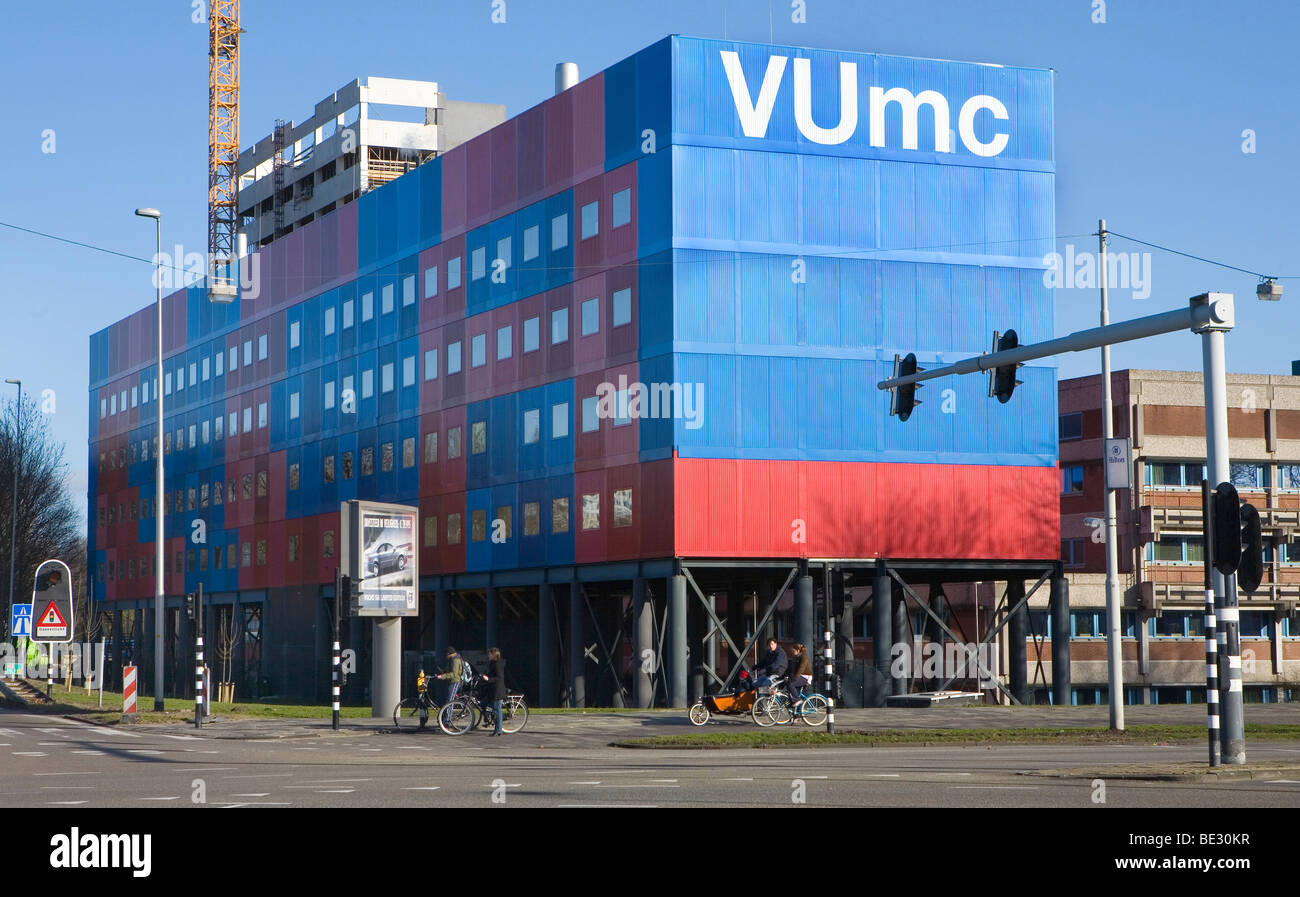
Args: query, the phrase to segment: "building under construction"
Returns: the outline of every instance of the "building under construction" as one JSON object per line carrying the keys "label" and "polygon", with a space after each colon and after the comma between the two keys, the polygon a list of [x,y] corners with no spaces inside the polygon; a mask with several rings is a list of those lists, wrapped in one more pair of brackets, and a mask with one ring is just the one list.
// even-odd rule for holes
{"label": "building under construction", "polygon": [[[1050,594],[1054,613],[1067,620],[1060,547],[1055,368],[1027,365],[1011,403],[992,402],[976,377],[931,390],[906,426],[890,417],[890,396],[874,389],[906,352],[928,365],[987,350],[993,332],[1015,326],[1026,343],[1053,333],[1053,302],[1040,268],[1055,231],[1051,72],[671,36],[584,80],[560,66],[554,96],[507,121],[491,106],[450,104],[436,86],[371,78],[341,88],[300,125],[283,125],[239,155],[241,220],[258,282],[224,306],[196,286],[164,299],[164,382],[156,385],[152,306],[91,336],[90,536],[95,595],[141,643],[152,593],[153,513],[166,508],[169,682],[188,687],[183,596],[202,582],[214,650],[228,661],[237,694],[325,697],[330,682],[327,611],[339,562],[339,503],[358,498],[419,506],[420,615],[402,623],[409,670],[436,662],[449,642],[469,653],[499,644],[515,681],[536,705],[679,705],[727,677],[737,654],[766,632],[814,647],[833,629],[849,702],[881,703],[889,693],[966,684],[987,671],[891,669],[891,646],[917,637],[969,643],[1005,634],[1008,669],[988,686],[1005,700],[1030,700],[1028,604]],[[369,623],[349,621],[344,637],[362,663],[348,690],[358,700],[369,676]],[[1068,700],[1068,640],[1058,636],[1055,689]],[[415,122],[376,121],[384,104],[424,110]],[[167,491],[155,496],[150,451],[165,453]],[[973,582],[1002,599],[981,612]],[[159,435],[151,421],[161,398],[169,421]]]}

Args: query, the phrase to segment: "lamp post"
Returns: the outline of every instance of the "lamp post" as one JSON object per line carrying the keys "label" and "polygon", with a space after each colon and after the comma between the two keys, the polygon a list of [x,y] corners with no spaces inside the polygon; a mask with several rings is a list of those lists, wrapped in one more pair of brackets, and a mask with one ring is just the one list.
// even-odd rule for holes
{"label": "lamp post", "polygon": [[164,708],[164,659],[165,605],[164,579],[165,569],[164,534],[164,465],[163,461],[164,423],[162,387],[163,381],[163,336],[161,257],[161,212],[153,208],[139,208],[134,211],[137,216],[155,219],[157,246],[155,257],[157,297],[157,377],[154,387],[154,399],[157,409],[157,442],[155,448],[156,476],[156,489],[154,501],[155,519],[155,569],[156,579],[153,652],[154,674],[154,711],[161,712]]}
{"label": "lamp post", "polygon": [[[1107,486],[1103,479],[1105,507],[1106,576],[1105,580],[1109,711],[1110,729],[1121,732],[1125,727],[1122,655],[1122,611],[1118,577],[1118,546],[1115,491]],[[1101,350],[1103,456],[1114,435],[1110,351],[1109,345],[1103,343]],[[1106,245],[1107,235],[1105,218],[1099,221],[1099,267],[1101,307],[1100,321],[1103,328],[1109,324]],[[1103,476],[1106,475],[1106,463],[1103,463]]]}
{"label": "lamp post", "polygon": [[[15,418],[16,450],[14,456],[14,477],[12,511],[9,583],[9,607],[11,616],[15,598],[16,538],[18,491],[19,479],[18,475],[19,465],[22,455],[21,430],[21,417],[22,413],[21,398],[21,380],[16,378],[7,378],[5,382],[18,386],[18,399]],[[6,621],[5,626],[9,625]]]}

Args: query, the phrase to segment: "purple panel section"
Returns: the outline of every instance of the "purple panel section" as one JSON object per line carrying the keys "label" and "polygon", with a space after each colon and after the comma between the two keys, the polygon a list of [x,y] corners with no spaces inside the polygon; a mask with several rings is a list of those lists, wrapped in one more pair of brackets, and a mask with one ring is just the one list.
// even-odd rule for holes
{"label": "purple panel section", "polygon": [[516,209],[518,196],[516,160],[517,120],[511,119],[491,130],[488,135],[491,142],[491,201],[490,218],[496,218],[511,213]]}
{"label": "purple panel section", "polygon": [[462,234],[466,228],[467,213],[466,198],[466,180],[467,148],[463,145],[453,149],[442,157],[442,232],[444,240],[451,236]]}
{"label": "purple panel section", "polygon": [[544,106],[539,105],[517,117],[517,185],[518,201],[521,206],[544,197],[546,184],[546,124]]}
{"label": "purple panel section", "polygon": [[357,218],[357,205],[355,202],[345,205],[332,214],[337,217],[337,259],[335,273],[340,280],[349,280],[355,276],[357,268],[358,249]]}
{"label": "purple panel section", "polygon": [[490,133],[478,136],[462,146],[466,156],[466,227],[472,229],[488,222],[492,216],[491,194],[492,188],[492,143]]}
{"label": "purple panel section", "polygon": [[547,192],[553,192],[568,188],[573,182],[573,102],[576,88],[572,88],[544,103],[546,162],[545,172]]}
{"label": "purple panel section", "polygon": [[603,171],[604,165],[604,77],[602,72],[576,85],[571,91],[574,95],[573,131],[574,135],[573,155],[574,175],[575,180],[591,177]]}

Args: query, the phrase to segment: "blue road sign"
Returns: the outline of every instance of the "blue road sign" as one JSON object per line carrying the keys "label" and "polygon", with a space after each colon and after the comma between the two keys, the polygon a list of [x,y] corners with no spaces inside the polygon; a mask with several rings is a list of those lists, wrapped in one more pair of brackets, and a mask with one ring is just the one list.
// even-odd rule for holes
{"label": "blue road sign", "polygon": [[10,631],[12,636],[31,636],[31,630],[32,604],[13,604]]}

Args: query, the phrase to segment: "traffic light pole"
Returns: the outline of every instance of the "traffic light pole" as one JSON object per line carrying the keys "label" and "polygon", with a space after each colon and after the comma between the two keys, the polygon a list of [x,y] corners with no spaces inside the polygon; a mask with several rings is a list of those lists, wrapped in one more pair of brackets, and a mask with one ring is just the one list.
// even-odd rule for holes
{"label": "traffic light pole", "polygon": [[[1191,298],[1186,308],[1081,331],[1041,343],[971,357],[955,363],[888,379],[877,383],[880,390],[890,390],[945,376],[982,372],[1059,354],[1081,351],[1188,329],[1202,336],[1207,452],[1207,472],[1212,482],[1223,482],[1229,479],[1229,464],[1224,334],[1234,327],[1233,296],[1227,293],[1206,293]],[[1239,623],[1235,579],[1215,571],[1212,576],[1221,662],[1227,662],[1220,680],[1223,699],[1221,703],[1222,761],[1228,764],[1244,764],[1245,760]],[[901,420],[911,411],[911,407],[899,408]]]}
{"label": "traffic light pole", "polygon": [[[1115,491],[1103,482],[1105,505],[1105,535],[1106,563],[1105,584],[1108,655],[1108,684],[1110,728],[1116,732],[1124,729],[1124,695],[1122,661],[1121,602],[1118,575],[1118,551]],[[1109,343],[1101,346],[1101,363],[1103,447],[1108,446],[1114,435],[1111,372]],[[1106,243],[1107,235],[1104,218],[1099,223],[1101,307],[1100,323],[1104,327],[1109,324]]]}

